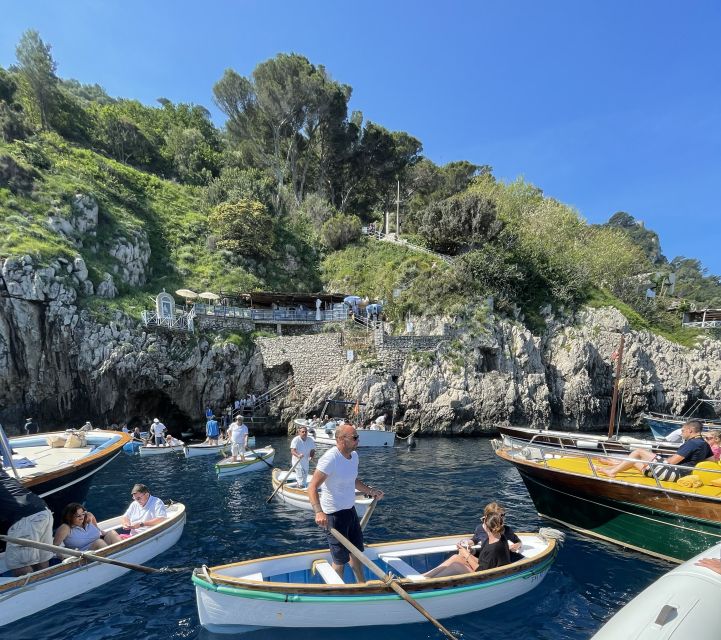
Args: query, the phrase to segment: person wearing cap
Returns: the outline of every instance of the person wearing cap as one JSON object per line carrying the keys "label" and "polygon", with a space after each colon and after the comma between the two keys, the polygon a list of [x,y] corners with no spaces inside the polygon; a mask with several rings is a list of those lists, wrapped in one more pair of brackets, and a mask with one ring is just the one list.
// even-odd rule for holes
{"label": "person wearing cap", "polygon": [[167,518],[167,511],[165,505],[161,499],[151,495],[149,488],[145,484],[137,483],[132,487],[131,496],[133,501],[124,514],[121,523],[124,528],[130,530],[131,533],[136,533],[144,528],[158,524]]}
{"label": "person wearing cap", "polygon": [[231,441],[231,448],[232,462],[237,462],[238,456],[240,456],[241,462],[245,460],[245,453],[248,437],[248,428],[243,421],[240,414],[231,425],[228,431],[228,436]]}
{"label": "person wearing cap", "polygon": [[37,434],[39,431],[38,427],[33,423],[32,418],[27,418],[24,426],[24,430],[27,435]]}
{"label": "person wearing cap", "polygon": [[298,488],[304,488],[307,483],[307,478],[309,471],[310,460],[313,459],[315,452],[315,442],[313,438],[308,435],[308,426],[299,426],[298,433],[291,442],[290,449],[292,456],[292,464],[295,468],[296,479]]}
{"label": "person wearing cap", "polygon": [[158,418],[154,418],[153,422],[150,429],[151,432],[154,437],[156,447],[157,446],[161,446],[165,444],[164,435],[166,428],[164,424],[160,422]]}
{"label": "person wearing cap", "polygon": [[218,422],[212,413],[206,424],[206,443],[212,445],[217,445],[220,431]]}

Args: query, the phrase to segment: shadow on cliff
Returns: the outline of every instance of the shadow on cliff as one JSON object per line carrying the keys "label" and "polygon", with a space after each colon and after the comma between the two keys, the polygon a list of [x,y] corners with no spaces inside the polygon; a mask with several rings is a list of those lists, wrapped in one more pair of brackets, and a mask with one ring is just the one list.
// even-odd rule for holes
{"label": "shadow on cliff", "polygon": [[193,423],[197,421],[197,417],[195,420],[184,411],[179,408],[165,392],[154,390],[134,392],[127,397],[127,414],[125,420],[131,429],[138,425],[144,431],[156,416],[168,429],[169,433],[176,437],[180,437],[182,432],[192,430]]}

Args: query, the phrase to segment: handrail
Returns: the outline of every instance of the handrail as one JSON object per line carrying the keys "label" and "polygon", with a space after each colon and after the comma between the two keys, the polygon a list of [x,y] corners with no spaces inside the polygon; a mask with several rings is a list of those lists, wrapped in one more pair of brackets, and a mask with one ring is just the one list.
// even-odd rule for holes
{"label": "handrail", "polygon": [[[694,467],[670,464],[665,462],[651,461],[645,461],[634,458],[613,454],[608,457],[616,462],[629,461],[635,463],[644,462],[655,470],[652,476],[658,489],[664,489],[657,476],[656,468],[669,468],[673,470],[693,473]],[[564,457],[573,456],[579,458],[585,458],[594,477],[601,477],[611,480],[615,479],[602,474],[599,476],[593,458],[598,458],[600,453],[588,453],[581,450],[563,449]],[[528,454],[524,454],[523,450],[531,445],[531,441],[520,440],[511,436],[503,436],[503,442],[495,441],[494,450],[500,449],[501,444],[514,451],[521,453],[526,460]],[[541,443],[533,443],[534,447],[540,451],[544,467],[549,469],[548,460],[559,457],[559,451],[558,447]],[[721,476],[721,469],[703,469],[704,473],[709,472]],[[545,455],[544,451],[550,453],[549,457]]]}

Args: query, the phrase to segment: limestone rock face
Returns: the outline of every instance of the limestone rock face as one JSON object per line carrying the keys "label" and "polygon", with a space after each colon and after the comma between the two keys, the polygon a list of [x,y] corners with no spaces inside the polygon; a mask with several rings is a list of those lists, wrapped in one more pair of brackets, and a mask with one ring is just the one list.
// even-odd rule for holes
{"label": "limestone rock face", "polygon": [[[490,432],[503,423],[559,426],[581,430],[603,427],[608,421],[615,363],[610,359],[623,333],[626,337],[622,391],[622,422],[629,426],[646,410],[682,413],[699,397],[721,398],[721,342],[707,339],[691,350],[649,333],[631,331],[624,317],[615,309],[587,309],[563,320],[549,318],[546,332],[536,337],[518,323],[490,315],[469,323],[426,323],[436,336],[413,342],[412,335],[381,343],[384,349],[397,349],[396,358],[347,362],[347,349],[337,333],[262,338],[243,349],[205,332],[198,335],[146,331],[138,319],[101,309],[97,318],[77,308],[78,295],[92,295],[94,287],[83,259],[57,259],[40,268],[30,256],[13,256],[0,261],[0,423],[14,430],[30,415],[46,429],[75,425],[88,419],[99,425],[131,419],[144,423],[157,415],[178,434],[181,426],[204,424],[203,408],[223,409],[229,401],[281,385],[293,375],[295,386],[271,402],[269,419],[267,429],[285,431],[295,416],[318,414],[328,397],[366,403],[361,412],[366,421],[385,414],[387,424],[402,421],[405,432],[415,427],[426,433],[471,435]],[[96,295],[109,297],[117,293],[113,274],[108,273],[96,289]],[[126,245],[115,257],[126,266],[143,259]]]}
{"label": "limestone rock face", "polygon": [[108,253],[117,260],[117,264],[113,266],[114,273],[121,282],[134,287],[145,284],[147,280],[147,269],[151,254],[150,247],[146,232],[142,230],[138,230],[126,237],[115,237]]}

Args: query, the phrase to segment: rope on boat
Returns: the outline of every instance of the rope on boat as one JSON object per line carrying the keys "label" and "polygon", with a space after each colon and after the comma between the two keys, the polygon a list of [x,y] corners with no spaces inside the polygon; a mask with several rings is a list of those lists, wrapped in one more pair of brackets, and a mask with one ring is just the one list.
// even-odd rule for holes
{"label": "rope on boat", "polygon": [[405,440],[412,437],[413,436],[417,433],[419,429],[418,427],[414,427],[412,431],[406,436],[405,437],[399,436],[396,432],[396,438],[400,440]]}
{"label": "rope on boat", "polygon": [[557,529],[549,527],[543,527],[539,529],[539,535],[543,538],[547,540],[556,540],[560,546],[565,540],[565,533]]}

